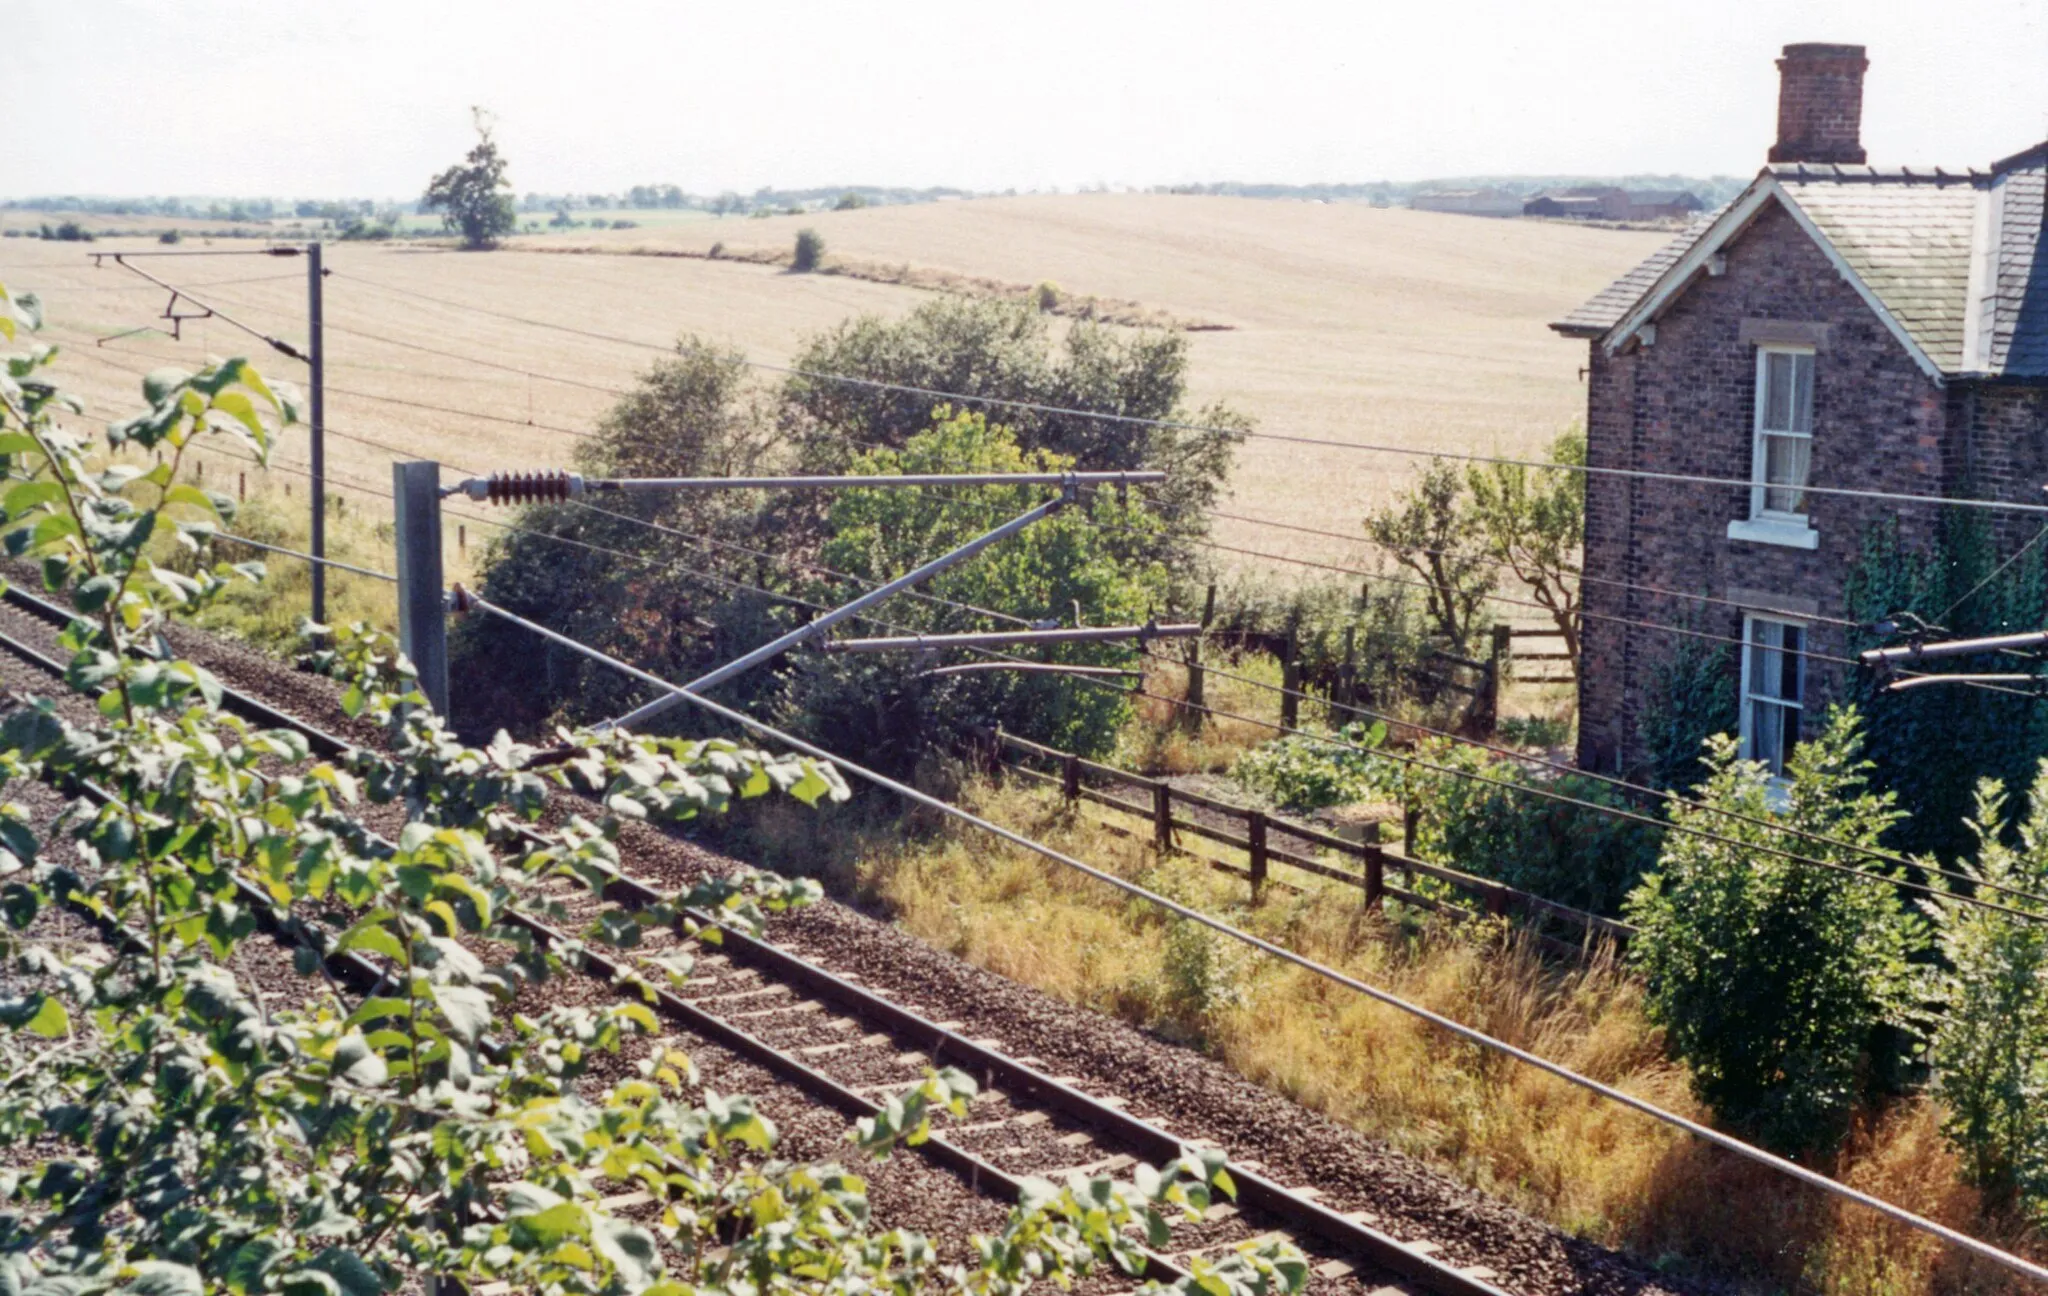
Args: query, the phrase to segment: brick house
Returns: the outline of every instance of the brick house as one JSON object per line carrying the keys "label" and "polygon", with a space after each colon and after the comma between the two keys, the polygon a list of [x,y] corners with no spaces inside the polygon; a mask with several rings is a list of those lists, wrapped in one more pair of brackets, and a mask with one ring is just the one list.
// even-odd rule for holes
{"label": "brick house", "polygon": [[[1552,327],[1588,343],[1588,465],[1744,481],[1743,488],[1594,474],[1587,481],[1579,762],[1588,769],[1639,770],[1647,689],[1678,638],[1655,625],[1684,625],[1738,642],[1741,734],[1745,754],[1775,767],[1847,669],[1819,657],[1847,655],[1844,584],[1873,525],[1894,517],[1906,546],[1932,548],[1941,509],[1808,491],[1809,487],[2040,501],[2048,476],[2048,244],[2043,225],[2048,142],[1981,169],[1870,168],[1859,139],[1864,53],[1857,45],[1788,45],[1780,62],[1779,135],[1766,167],[1743,193]],[[2006,550],[2032,536],[2037,519],[2000,513],[1997,538]]]}

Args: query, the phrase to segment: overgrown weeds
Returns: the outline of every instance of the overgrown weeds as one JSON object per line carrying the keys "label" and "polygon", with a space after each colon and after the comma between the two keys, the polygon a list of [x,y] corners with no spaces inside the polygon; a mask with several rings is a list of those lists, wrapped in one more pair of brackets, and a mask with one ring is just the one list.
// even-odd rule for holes
{"label": "overgrown weeds", "polygon": [[[1698,1142],[1566,1082],[1456,1041],[1410,1015],[1283,964],[1042,859],[935,820],[905,825],[879,803],[857,821],[842,813],[830,827],[771,809],[747,827],[770,864],[790,870],[811,861],[843,895],[883,911],[915,936],[1001,975],[1200,1048],[1247,1078],[1449,1172],[1572,1233],[1679,1270],[1711,1271],[1769,1289],[1910,1295],[2023,1290],[1921,1235]],[[960,802],[986,816],[1424,1006],[1680,1114],[1711,1122],[1645,1011],[1644,986],[1612,957],[1564,967],[1499,928],[1397,924],[1360,910],[1355,889],[1288,875],[1304,892],[1274,891],[1253,907],[1242,883],[1184,855],[1163,857],[1037,789],[972,777],[959,790]],[[2019,1226],[1985,1215],[1941,1137],[1938,1106],[1919,1097],[1860,1114],[1848,1145],[1819,1168],[1917,1212],[2021,1250],[2042,1245]]]}

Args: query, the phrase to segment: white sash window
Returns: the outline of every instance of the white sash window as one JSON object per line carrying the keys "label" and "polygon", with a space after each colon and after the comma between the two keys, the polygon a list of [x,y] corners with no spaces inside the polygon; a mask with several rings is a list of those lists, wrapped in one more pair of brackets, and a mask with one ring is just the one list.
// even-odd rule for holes
{"label": "white sash window", "polygon": [[1755,410],[1751,519],[1802,526],[1806,523],[1806,496],[1813,430],[1814,351],[1806,348],[1767,346],[1758,349]]}
{"label": "white sash window", "polygon": [[1756,616],[1745,617],[1742,673],[1741,741],[1743,758],[1763,762],[1775,774],[1782,775],[1786,760],[1797,741],[1802,707],[1804,677],[1805,627],[1797,623]]}

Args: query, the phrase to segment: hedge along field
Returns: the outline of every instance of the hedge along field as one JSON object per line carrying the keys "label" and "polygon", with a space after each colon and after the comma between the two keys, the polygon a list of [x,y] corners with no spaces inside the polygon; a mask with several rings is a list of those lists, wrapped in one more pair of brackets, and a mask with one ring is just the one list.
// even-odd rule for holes
{"label": "hedge along field", "polygon": [[[793,275],[773,266],[675,256],[549,254],[576,246],[616,253],[789,251],[801,226],[824,237],[826,270],[851,261],[1032,284],[1051,280],[1065,293],[1131,300],[1181,319],[1229,326],[1192,334],[1190,405],[1221,399],[1253,415],[1265,431],[1432,449],[1536,451],[1583,410],[1582,349],[1544,327],[1659,245],[1664,235],[1381,209],[1197,196],[1086,195],[964,201],[755,219],[727,218],[521,240],[499,253],[467,254],[410,246],[328,245],[329,388],[378,393],[467,411],[446,415],[334,393],[329,425],[457,463],[548,466],[567,461],[568,438],[474,414],[586,429],[613,396],[424,354],[362,336],[365,332],[603,386],[624,387],[651,353],[378,292],[349,274],[499,311],[662,343],[688,331],[737,344],[761,361],[783,361],[806,336],[860,312],[901,315],[930,293],[838,274]],[[0,281],[47,296],[54,340],[73,344],[71,381],[95,415],[161,358],[240,353],[245,340],[217,320],[187,324],[182,344],[150,333],[95,349],[92,339],[151,322],[163,310],[164,294],[117,270],[92,271],[86,251],[155,248],[154,242],[104,240],[90,245],[0,241]],[[1235,509],[1352,534],[1365,508],[1410,475],[1412,459],[1253,440],[1239,453]],[[238,256],[155,260],[152,270],[295,342],[304,335],[303,262]],[[1345,543],[1223,522],[1217,539],[1270,552],[1334,559],[1349,556]],[[329,451],[334,468],[388,490],[388,451],[337,440]],[[303,368],[274,356],[272,368],[299,378]],[[285,462],[303,465],[302,443]]]}

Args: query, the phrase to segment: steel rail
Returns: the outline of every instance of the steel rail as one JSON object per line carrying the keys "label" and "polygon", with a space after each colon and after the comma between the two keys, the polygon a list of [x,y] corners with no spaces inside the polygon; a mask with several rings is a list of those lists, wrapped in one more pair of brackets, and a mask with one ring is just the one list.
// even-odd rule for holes
{"label": "steel rail", "polygon": [[736,709],[683,690],[676,684],[478,598],[473,605],[666,692],[679,703],[685,702],[800,753],[833,763],[838,769],[1106,885],[1425,1022],[1464,1041],[1501,1054],[1835,1196],[1840,1197],[2036,1281],[2048,1282],[2048,1268],[1852,1187],[1424,1007],[1224,921],[901,782],[850,761]]}

